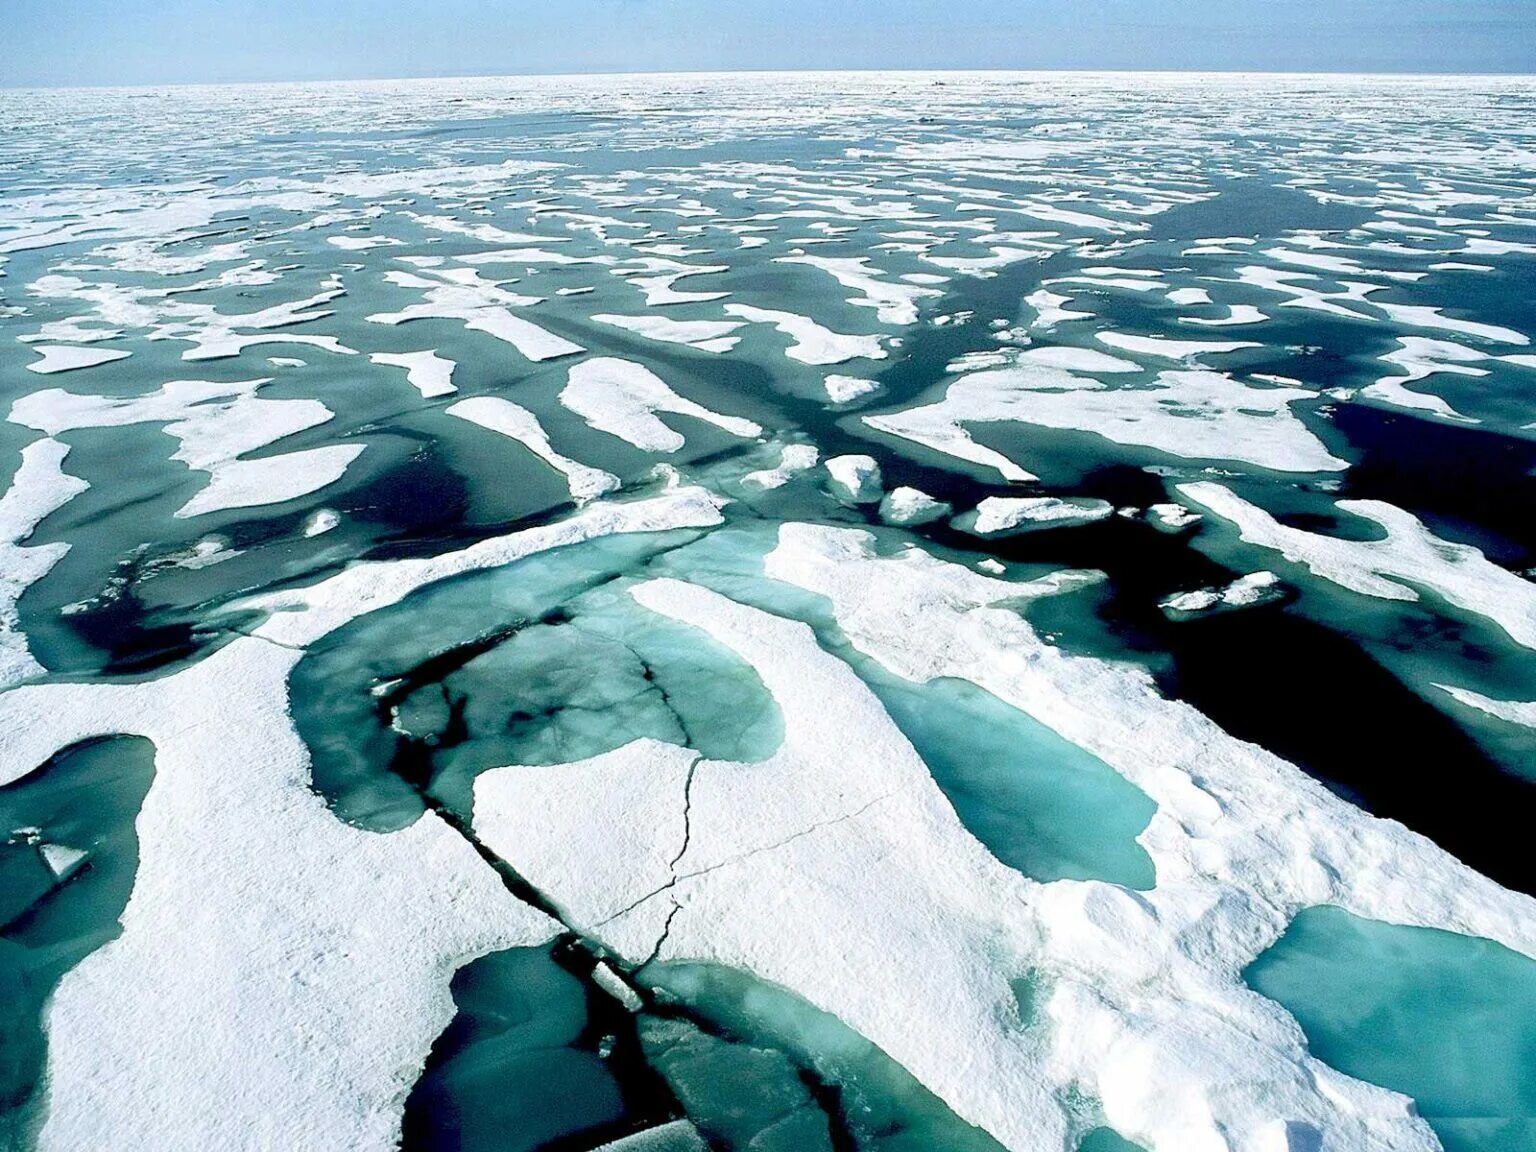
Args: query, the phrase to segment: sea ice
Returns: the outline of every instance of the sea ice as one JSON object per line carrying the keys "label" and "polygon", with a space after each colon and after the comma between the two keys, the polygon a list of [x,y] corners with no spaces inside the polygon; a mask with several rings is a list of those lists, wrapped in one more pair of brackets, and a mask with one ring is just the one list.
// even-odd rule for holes
{"label": "sea ice", "polygon": [[519,441],[531,452],[565,477],[572,499],[579,503],[593,499],[619,487],[619,477],[573,460],[555,451],[537,417],[530,411],[502,397],[484,396],[462,400],[446,409],[447,414],[471,422]]}
{"label": "sea ice", "polygon": [[569,371],[568,382],[560,394],[560,402],[585,420],[592,427],[618,437],[645,451],[672,453],[684,447],[684,436],[665,425],[655,414],[659,412],[685,415],[714,425],[735,436],[749,438],[762,435],[762,427],[749,420],[719,414],[681,396],[647,368],[635,362],[609,357],[597,357],[574,365]]}

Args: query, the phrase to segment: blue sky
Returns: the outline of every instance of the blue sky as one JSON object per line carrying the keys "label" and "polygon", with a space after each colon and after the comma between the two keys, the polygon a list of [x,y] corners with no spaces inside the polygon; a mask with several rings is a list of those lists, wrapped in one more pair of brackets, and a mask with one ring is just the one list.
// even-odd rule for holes
{"label": "blue sky", "polygon": [[0,85],[127,84],[602,71],[818,68],[1189,68],[1357,71],[1536,71],[1536,0],[0,0]]}

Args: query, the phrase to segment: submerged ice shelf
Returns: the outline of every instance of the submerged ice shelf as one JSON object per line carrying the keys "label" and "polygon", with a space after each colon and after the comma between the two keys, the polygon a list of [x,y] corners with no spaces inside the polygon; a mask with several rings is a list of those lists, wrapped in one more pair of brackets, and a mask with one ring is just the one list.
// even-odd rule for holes
{"label": "submerged ice shelf", "polygon": [[15,989],[0,1037],[0,1143],[25,1148],[322,1148],[953,1152],[1536,1152],[1536,1078],[1527,1044],[1536,979],[1536,873],[1513,834],[1536,818],[1536,438],[1528,300],[1536,280],[1536,165],[1522,131],[1536,93],[1523,79],[830,74],[434,81],[0,96],[0,159],[26,176],[0,207],[0,796],[0,984]]}

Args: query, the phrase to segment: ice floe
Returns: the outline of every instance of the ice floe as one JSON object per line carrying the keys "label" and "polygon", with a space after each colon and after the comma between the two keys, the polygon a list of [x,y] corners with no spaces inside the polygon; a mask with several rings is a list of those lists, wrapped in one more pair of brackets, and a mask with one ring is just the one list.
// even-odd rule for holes
{"label": "ice floe", "polygon": [[1288,560],[1305,565],[1314,575],[1361,594],[1393,600],[1419,601],[1421,589],[1428,590],[1457,608],[1491,620],[1520,645],[1536,649],[1536,584],[1488,561],[1478,548],[1438,538],[1413,514],[1378,500],[1339,500],[1338,510],[1372,522],[1384,531],[1380,539],[1348,540],[1290,527],[1214,481],[1179,484],[1176,489],[1182,495],[1237,526],[1243,542],[1279,552]]}
{"label": "ice floe", "polygon": [[1213,611],[1249,607],[1271,600],[1280,594],[1279,578],[1273,572],[1261,571],[1239,577],[1224,587],[1200,589],[1170,596],[1161,601],[1159,605],[1170,616],[1181,618],[1209,613]]}
{"label": "ice floe", "polygon": [[1105,520],[1114,513],[1113,507],[1103,500],[1087,499],[1068,499],[1045,496],[1021,498],[986,497],[974,509],[957,518],[953,524],[961,530],[983,537],[1000,536],[1036,529],[1073,526]]}
{"label": "ice floe", "polygon": [[33,349],[41,354],[42,358],[27,365],[28,370],[40,374],[51,374],[87,368],[124,359],[131,354],[126,350],[57,345],[33,345]]}
{"label": "ice floe", "polygon": [[744,325],[739,321],[682,321],[663,316],[599,314],[592,317],[593,321],[621,328],[652,340],[685,345],[701,351],[716,353],[728,352],[739,343],[740,337],[728,335]]}
{"label": "ice floe", "polygon": [[883,492],[881,469],[873,457],[862,454],[849,454],[829,458],[825,464],[833,491],[842,499],[855,504],[872,503],[880,500]]}
{"label": "ice floe", "polygon": [[0,499],[0,690],[43,670],[31,654],[17,618],[17,601],[25,590],[48,573],[71,547],[63,541],[29,546],[22,544],[45,518],[88,487],[86,482],[64,471],[62,465],[70,447],[52,438],[35,441],[22,450],[21,462],[8,488]]}
{"label": "ice floe", "polygon": [[949,504],[936,499],[921,490],[906,486],[898,486],[885,495],[881,501],[879,511],[882,521],[889,524],[908,526],[915,526],[941,519],[949,515],[952,510]]}
{"label": "ice floe", "polygon": [[454,361],[440,356],[432,349],[417,352],[399,353],[371,353],[370,360],[375,363],[404,368],[407,372],[407,380],[423,397],[429,399],[455,393],[458,389],[450,382],[456,365]]}
{"label": "ice floe", "polygon": [[688,416],[712,424],[735,436],[749,438],[762,435],[762,427],[747,419],[719,414],[681,396],[645,366],[634,362],[610,357],[596,357],[577,364],[570,369],[567,383],[560,395],[560,402],[585,420],[591,427],[604,431],[646,451],[673,453],[684,446],[684,435],[668,427],[655,414],[661,412]]}
{"label": "ice floe", "polygon": [[854,305],[875,309],[879,321],[896,325],[908,325],[916,323],[918,316],[918,300],[943,294],[936,289],[909,283],[898,283],[877,278],[884,275],[882,270],[870,268],[866,257],[835,258],[798,255],[777,258],[777,262],[806,265],[826,272],[844,286],[861,293],[848,301]]}
{"label": "ice floe", "polygon": [[749,322],[773,324],[777,330],[791,337],[794,342],[785,350],[785,355],[806,364],[821,365],[842,363],[853,358],[884,359],[887,355],[878,335],[863,336],[838,333],[826,328],[809,318],[788,312],[758,308],[742,304],[729,304],[724,307],[726,312]]}
{"label": "ice floe", "polygon": [[209,483],[185,503],[175,515],[187,517],[222,510],[280,503],[318,491],[340,478],[350,463],[364,450],[363,445],[333,445],[253,459],[241,459],[242,455],[331,420],[332,412],[317,400],[265,400],[256,395],[265,379],[224,384],[205,381],[171,381],[152,393],[126,398],[83,395],[53,390],[32,393],[15,401],[9,419],[54,435],[76,428],[109,427],[148,422],[160,423],[180,443],[172,458],[209,475]]}
{"label": "ice floe", "polygon": [[555,451],[537,417],[527,409],[504,398],[487,396],[462,400],[449,407],[447,414],[476,424],[516,440],[565,478],[572,498],[580,503],[592,499],[619,487],[619,477],[571,459]]}
{"label": "ice floe", "polygon": [[871,428],[917,442],[945,454],[997,469],[1007,480],[1032,480],[1032,475],[997,452],[974,443],[962,424],[1011,421],[1094,433],[1117,443],[1147,448],[1188,459],[1240,461],[1282,472],[1341,471],[1348,465],[1330,453],[1289,408],[1291,403],[1314,398],[1314,393],[1300,389],[1248,387],[1226,375],[1206,370],[1164,371],[1152,387],[1108,389],[1098,381],[1048,367],[1021,364],[1016,367],[975,373],[952,382],[938,402],[893,413],[863,418]]}

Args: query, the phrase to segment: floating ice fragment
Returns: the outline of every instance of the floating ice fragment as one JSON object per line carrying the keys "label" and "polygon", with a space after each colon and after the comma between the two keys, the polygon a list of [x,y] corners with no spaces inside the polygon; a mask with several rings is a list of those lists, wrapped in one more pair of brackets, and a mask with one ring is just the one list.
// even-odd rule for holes
{"label": "floating ice fragment", "polygon": [[1261,571],[1240,577],[1224,587],[1202,589],[1166,597],[1159,605],[1171,618],[1178,619],[1208,613],[1213,611],[1248,607],[1273,599],[1280,594],[1279,579],[1273,572]]}
{"label": "floating ice fragment", "polygon": [[1107,501],[1091,499],[1065,499],[1049,496],[1024,498],[989,497],[982,500],[975,509],[956,518],[954,525],[957,529],[981,536],[995,536],[1041,528],[1074,526],[1104,520],[1113,514],[1113,508]]}
{"label": "floating ice fragment", "polygon": [[619,478],[607,472],[575,461],[555,451],[537,417],[530,411],[502,397],[482,396],[460,401],[446,409],[447,414],[471,422],[519,441],[531,452],[564,476],[572,499],[579,503],[590,500],[619,487]]}
{"label": "floating ice fragment", "polygon": [[829,458],[825,463],[833,490],[840,498],[855,504],[870,503],[880,500],[882,491],[882,479],[879,465],[871,456],[859,454],[850,454]]}
{"label": "floating ice fragment", "polygon": [[457,389],[450,380],[456,365],[454,361],[440,356],[431,350],[403,353],[372,353],[369,358],[372,362],[406,369],[408,382],[425,398],[432,398],[455,393]]}
{"label": "floating ice fragment", "polygon": [[558,397],[562,404],[579,415],[593,428],[609,433],[645,451],[674,453],[685,444],[683,435],[666,426],[654,413],[663,412],[689,416],[712,424],[733,435],[748,438],[760,435],[763,428],[750,420],[718,414],[677,394],[663,381],[642,364],[611,357],[596,357],[572,366],[567,384]]}
{"label": "floating ice fragment", "polygon": [[747,485],[767,490],[777,489],[787,483],[796,475],[815,467],[819,459],[819,451],[815,446],[807,444],[791,444],[783,447],[778,465],[772,469],[751,472],[744,476],[742,482]]}
{"label": "floating ice fragment", "polygon": [[681,321],[662,316],[598,314],[591,317],[596,322],[622,328],[647,338],[663,342],[681,344],[703,351],[714,353],[729,352],[741,339],[728,334],[743,326],[742,322],[720,321]]}
{"label": "floating ice fragment", "polygon": [[727,313],[750,322],[773,324],[777,330],[793,338],[794,342],[784,354],[803,363],[816,365],[841,363],[857,357],[878,360],[886,358],[887,354],[878,335],[852,335],[835,332],[806,317],[789,312],[769,310],[741,304],[729,304],[724,307]]}
{"label": "floating ice fragment", "polygon": [[911,487],[901,486],[894,489],[882,499],[879,511],[881,519],[886,523],[904,526],[915,526],[931,522],[947,516],[952,510],[950,505],[935,499],[926,493]]}
{"label": "floating ice fragment", "polygon": [[45,375],[87,368],[124,359],[131,354],[127,351],[101,348],[52,345],[33,345],[34,350],[41,354],[41,359],[26,365],[29,371]]}

